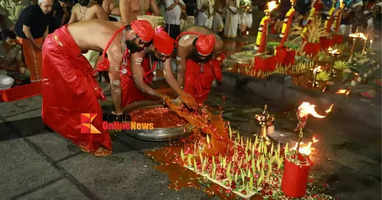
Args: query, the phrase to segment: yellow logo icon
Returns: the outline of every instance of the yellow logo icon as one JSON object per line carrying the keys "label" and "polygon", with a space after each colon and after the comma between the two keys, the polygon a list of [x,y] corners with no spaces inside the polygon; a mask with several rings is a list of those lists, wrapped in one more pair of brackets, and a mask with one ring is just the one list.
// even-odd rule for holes
{"label": "yellow logo icon", "polygon": [[88,133],[93,134],[101,134],[101,133],[92,123],[95,118],[96,118],[97,114],[93,113],[81,113],[81,133],[88,134]]}

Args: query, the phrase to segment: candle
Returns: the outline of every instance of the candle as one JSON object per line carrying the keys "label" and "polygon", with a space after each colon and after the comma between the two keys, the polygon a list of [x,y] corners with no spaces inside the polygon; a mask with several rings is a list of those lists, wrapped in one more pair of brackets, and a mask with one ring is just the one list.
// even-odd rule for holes
{"label": "candle", "polygon": [[365,54],[366,53],[366,49],[368,38],[366,38],[368,37],[364,38],[364,42],[362,52],[362,54]]}
{"label": "candle", "polygon": [[257,50],[257,53],[264,53],[266,48],[266,43],[268,28],[268,26],[270,18],[270,14],[273,9],[277,8],[277,6],[278,6],[276,1],[272,1],[267,3],[267,10],[265,10],[265,15],[260,22],[260,23],[256,40],[256,45],[255,49]]}
{"label": "candle", "polygon": [[282,30],[280,36],[282,38],[280,44],[280,46],[284,46],[284,44],[286,41],[288,37],[290,28],[293,20],[293,18],[295,14],[294,4],[294,0],[291,0],[291,7],[286,14],[284,18],[283,24],[282,26]]}
{"label": "candle", "polygon": [[372,46],[373,40],[370,40],[370,45],[369,47],[371,50]]}
{"label": "candle", "polygon": [[325,22],[325,25],[324,25],[326,29],[326,32],[330,33],[331,31],[332,24],[334,16],[335,6],[336,1],[333,1],[331,9],[330,9],[328,14],[327,19]]}
{"label": "candle", "polygon": [[340,5],[339,9],[336,13],[335,22],[335,33],[338,33],[341,23],[342,19],[342,15],[344,6],[343,0],[340,0]]}

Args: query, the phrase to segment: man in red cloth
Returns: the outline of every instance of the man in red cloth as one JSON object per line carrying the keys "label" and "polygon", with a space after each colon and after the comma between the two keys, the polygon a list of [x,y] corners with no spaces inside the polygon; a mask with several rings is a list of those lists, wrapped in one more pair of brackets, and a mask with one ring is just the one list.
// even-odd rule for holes
{"label": "man in red cloth", "polygon": [[43,58],[42,74],[43,78],[42,83],[42,95],[43,99],[42,108],[42,116],[44,123],[54,130],[70,140],[81,148],[81,150],[92,153],[96,156],[105,156],[111,154],[111,142],[109,134],[102,126],[102,109],[97,99],[102,97],[102,91],[93,77],[94,72],[86,59],[81,53],[82,50],[96,50],[101,51],[107,46],[106,50],[109,56],[107,62],[112,89],[112,97],[116,114],[121,114],[122,112],[120,105],[121,98],[120,79],[120,67],[124,54],[135,53],[143,50],[145,46],[152,41],[154,31],[149,22],[140,20],[134,21],[128,26],[118,22],[112,22],[93,20],[94,21],[81,22],[63,26],[48,36],[44,43],[42,52]]}
{"label": "man in red cloth", "polygon": [[215,56],[223,47],[223,42],[219,37],[206,28],[200,27],[190,27],[178,36],[178,44],[177,61],[179,62],[178,77],[178,82],[180,85],[184,85],[184,91],[192,95],[199,104],[203,103],[207,98],[210,91],[213,80],[221,81],[222,75],[220,65],[224,59],[223,55]]}
{"label": "man in red cloth", "polygon": [[164,77],[169,85],[180,97],[185,104],[191,107],[195,107],[196,103],[191,96],[183,91],[178,84],[171,70],[171,57],[174,47],[174,41],[164,30],[158,29],[155,33],[152,45],[151,45],[143,51],[136,53],[131,56],[131,66],[127,65],[122,67],[124,68],[121,72],[122,100],[121,106],[127,109],[132,103],[150,98],[147,94],[154,97],[164,97],[149,86],[152,83],[153,73],[158,67],[162,68],[158,65],[163,65],[163,71]]}

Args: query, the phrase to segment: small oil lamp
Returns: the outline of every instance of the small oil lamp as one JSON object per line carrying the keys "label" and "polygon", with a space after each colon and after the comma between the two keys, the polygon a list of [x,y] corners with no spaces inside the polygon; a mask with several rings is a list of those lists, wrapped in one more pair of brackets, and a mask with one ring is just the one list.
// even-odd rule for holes
{"label": "small oil lamp", "polygon": [[312,87],[318,87],[319,85],[317,79],[317,77],[318,73],[322,71],[321,66],[318,66],[314,68],[313,71],[313,76]]}
{"label": "small oil lamp", "polygon": [[[341,53],[339,49],[334,49],[331,47],[328,48],[328,53],[332,56],[336,58],[337,58],[337,55],[338,57]],[[333,60],[330,67],[330,76],[332,77],[336,77],[336,72],[333,67],[334,63],[334,58]]]}
{"label": "small oil lamp", "polygon": [[266,49],[266,42],[267,38],[268,26],[270,19],[270,15],[272,11],[273,10],[278,7],[278,5],[276,1],[271,1],[267,3],[267,8],[265,11],[265,16],[261,19],[260,24],[259,26],[256,40],[256,44],[255,48],[258,54],[264,53]]}
{"label": "small oil lamp", "polygon": [[[354,53],[356,41],[357,38],[364,40],[366,42],[367,42],[367,38],[366,35],[360,32],[355,33],[349,34],[350,35],[348,36],[352,38],[353,42],[350,54],[349,61],[352,59]],[[365,44],[364,42],[364,46],[362,52],[363,54],[365,49]]]}
{"label": "small oil lamp", "polygon": [[270,140],[267,135],[268,131],[268,127],[272,127],[273,125],[274,120],[275,120],[274,116],[270,114],[267,108],[267,104],[266,106],[265,104],[263,112],[261,114],[257,114],[256,113],[255,118],[259,123],[259,124],[261,127],[261,132],[260,134],[262,139],[264,139],[267,141],[269,141]]}

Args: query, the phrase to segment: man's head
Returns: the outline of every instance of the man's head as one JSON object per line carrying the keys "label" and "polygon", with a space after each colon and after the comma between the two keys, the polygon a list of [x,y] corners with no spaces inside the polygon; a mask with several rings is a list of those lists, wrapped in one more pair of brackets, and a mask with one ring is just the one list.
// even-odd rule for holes
{"label": "man's head", "polygon": [[38,2],[41,9],[44,14],[47,14],[51,12],[54,0],[39,0]]}
{"label": "man's head", "polygon": [[193,52],[192,59],[198,62],[207,62],[212,56],[213,51],[215,46],[216,39],[215,35],[211,34],[207,34],[209,35],[203,35],[199,36],[195,41],[194,39],[194,47],[195,47]]}
{"label": "man's head", "polygon": [[70,1],[68,0],[60,0],[58,1],[59,3],[62,8],[66,8],[69,7],[70,3]]}
{"label": "man's head", "polygon": [[91,0],[79,0],[78,3],[82,6],[88,6],[88,5],[90,1]]}
{"label": "man's head", "polygon": [[156,30],[155,33],[153,41],[155,51],[154,53],[156,58],[163,62],[168,58],[170,57],[173,51],[174,47],[174,39],[169,36],[165,31],[160,29],[161,30]]}
{"label": "man's head", "polygon": [[128,30],[126,38],[126,44],[130,51],[133,52],[139,51],[143,50],[144,47],[149,45],[151,42],[153,38],[154,34],[154,30],[149,22],[145,20],[136,20],[132,22],[131,22],[130,26],[126,26],[126,30]]}

